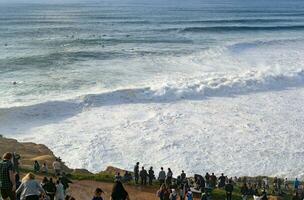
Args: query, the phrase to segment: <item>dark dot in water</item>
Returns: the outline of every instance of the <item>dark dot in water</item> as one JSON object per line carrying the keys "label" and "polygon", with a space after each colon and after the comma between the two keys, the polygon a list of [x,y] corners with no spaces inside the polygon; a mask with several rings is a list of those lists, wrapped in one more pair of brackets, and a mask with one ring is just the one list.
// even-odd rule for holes
{"label": "dark dot in water", "polygon": [[8,46],[7,42],[6,44],[5,42],[4,46]]}
{"label": "dark dot in water", "polygon": [[14,80],[13,85],[16,85],[18,83],[15,81]]}

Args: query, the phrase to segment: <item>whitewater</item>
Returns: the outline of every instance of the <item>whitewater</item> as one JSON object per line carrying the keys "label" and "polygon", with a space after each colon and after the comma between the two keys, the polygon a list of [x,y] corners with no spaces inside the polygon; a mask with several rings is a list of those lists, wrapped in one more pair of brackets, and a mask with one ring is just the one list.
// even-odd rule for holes
{"label": "whitewater", "polygon": [[0,3],[0,134],[23,141],[45,144],[71,168],[85,168],[96,173],[111,165],[132,170],[137,160],[147,167],[171,167],[176,174],[183,170],[189,174],[210,172],[224,173],[230,176],[254,175],[264,175],[286,177],[304,177],[303,165],[304,83],[304,3],[300,1],[261,1],[250,2],[237,0],[217,1],[148,1],[131,0],[125,2],[104,0],[99,2],[49,4],[45,3],[28,3],[18,4]]}

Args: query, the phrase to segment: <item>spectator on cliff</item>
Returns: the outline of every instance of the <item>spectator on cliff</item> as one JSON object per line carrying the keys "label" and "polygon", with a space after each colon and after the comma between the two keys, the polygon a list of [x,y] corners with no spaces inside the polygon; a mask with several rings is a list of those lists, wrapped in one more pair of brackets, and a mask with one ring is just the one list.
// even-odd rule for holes
{"label": "spectator on cliff", "polygon": [[166,177],[166,182],[168,186],[169,184],[169,187],[172,183],[173,173],[171,169],[169,167],[168,170]]}
{"label": "spectator on cliff", "polygon": [[[15,176],[16,188],[18,189],[21,184],[20,177],[20,176],[17,172]],[[20,194],[16,194],[16,200],[20,200]],[[1,198],[1,194],[0,196]]]}
{"label": "spectator on cliff", "polygon": [[18,174],[19,174],[19,163],[20,165],[19,161],[21,157],[20,156],[20,155],[15,152],[13,154],[13,160],[12,158],[13,162],[14,171]]}
{"label": "spectator on cliff", "polygon": [[210,174],[207,172],[205,176],[206,187],[208,188],[211,187],[210,178]]}
{"label": "spectator on cliff", "polygon": [[186,179],[186,174],[183,169],[182,172],[180,176],[181,180],[181,182],[184,182]]}
{"label": "spectator on cliff", "polygon": [[69,184],[72,183],[70,184],[74,183],[68,178],[64,172],[63,172],[61,176],[60,175],[59,179],[63,185],[64,189],[64,193],[66,194],[66,192],[69,188]]}
{"label": "spectator on cliff", "polygon": [[149,185],[152,185],[154,178],[155,180],[155,176],[154,171],[152,166],[151,166],[148,172],[149,181]]}
{"label": "spectator on cliff", "polygon": [[133,179],[131,173],[130,173],[127,171],[125,171],[125,173],[123,177],[123,181],[126,182],[128,182],[132,180]]}
{"label": "spectator on cliff", "polygon": [[268,197],[266,192],[265,189],[262,193],[262,195],[261,200],[268,200]]}
{"label": "spectator on cliff", "polygon": [[300,185],[300,181],[296,178],[294,182],[294,189],[297,191],[298,190]]}
{"label": "spectator on cliff", "polygon": [[226,197],[227,200],[232,200],[232,194],[234,187],[232,183],[232,180],[229,180],[228,184],[225,185]]}
{"label": "spectator on cliff", "polygon": [[61,173],[61,162],[59,160],[61,159],[56,159],[53,163],[53,168],[56,176],[59,176]]}
{"label": "spectator on cliff", "polygon": [[11,161],[13,155],[10,153],[5,153],[3,156],[2,161],[0,161],[0,178],[1,186],[0,184],[1,195],[4,200],[10,199],[11,200],[15,200],[16,196],[15,194],[16,186],[14,171],[12,162]]}
{"label": "spectator on cliff", "polygon": [[218,178],[219,182],[218,187],[221,188],[225,187],[226,182],[226,178],[223,173],[222,173],[220,177]]}
{"label": "spectator on cliff", "polygon": [[263,186],[264,190],[268,190],[269,188],[269,184],[268,177],[264,177],[266,178],[263,178]]}
{"label": "spectator on cliff", "polygon": [[167,186],[163,183],[160,188],[157,192],[157,197],[161,200],[170,200],[170,196],[171,192]]}
{"label": "spectator on cliff", "polygon": [[179,194],[180,200],[184,200],[185,199],[185,195],[187,190],[186,188],[186,184],[183,184],[179,186]]}
{"label": "spectator on cliff", "polygon": [[122,175],[121,177],[120,172],[117,172],[116,176],[115,174],[114,180],[115,182],[118,181],[122,181]]}
{"label": "spectator on cliff", "polygon": [[143,166],[141,171],[140,171],[141,185],[146,185],[147,183],[147,178],[148,174],[146,170],[145,170]]}
{"label": "spectator on cliff", "polygon": [[213,172],[211,176],[210,177],[210,181],[212,189],[213,188],[215,188],[217,183],[217,178]]}
{"label": "spectator on cliff", "polygon": [[48,178],[46,177],[44,177],[41,183],[40,183],[43,189],[45,190],[45,187],[48,182]]}
{"label": "spectator on cliff", "polygon": [[129,197],[128,193],[127,192],[124,188],[121,182],[119,180],[117,183],[116,181],[113,187],[111,195],[110,200],[130,200]]}
{"label": "spectator on cliff", "polygon": [[289,190],[289,186],[288,179],[286,177],[284,180],[284,186],[285,190]]}
{"label": "spectator on cliff", "polygon": [[193,200],[193,194],[191,190],[189,188],[188,191],[186,195],[187,200]]}
{"label": "spectator on cliff", "polygon": [[172,189],[169,197],[170,200],[177,200],[178,196],[178,195],[175,189]]}
{"label": "spectator on cliff", "polygon": [[39,200],[40,195],[43,194],[44,194],[44,190],[41,186],[35,179],[35,175],[31,173],[28,173],[22,180],[22,182],[16,192],[18,194],[20,194],[20,199],[23,200]]}
{"label": "spectator on cliff", "polygon": [[102,189],[98,188],[97,187],[94,193],[94,196],[92,200],[103,200],[102,195],[104,193]]}
{"label": "spectator on cliff", "polygon": [[40,171],[40,165],[36,159],[34,162],[34,172],[37,173]]}
{"label": "spectator on cliff", "polygon": [[134,175],[135,183],[138,184],[139,178],[139,164],[141,163],[137,162],[134,168]]}
{"label": "spectator on cliff", "polygon": [[163,171],[163,167],[161,167],[161,171],[159,173],[158,179],[160,183],[160,185],[164,184],[166,179],[166,174],[164,170]]}
{"label": "spectator on cliff", "polygon": [[54,200],[54,199],[56,192],[56,187],[55,183],[54,183],[52,178],[50,178],[48,182],[46,184],[44,188],[47,196],[51,199],[49,200]]}
{"label": "spectator on cliff", "polygon": [[48,167],[46,163],[43,163],[43,164],[40,171],[46,175],[48,174]]}
{"label": "spectator on cliff", "polygon": [[241,192],[240,190],[242,196],[242,200],[247,200],[248,196],[249,189],[248,188],[247,184],[245,183],[244,182],[241,188]]}
{"label": "spectator on cliff", "polygon": [[60,180],[57,180],[56,183],[56,187],[55,200],[64,200],[65,194],[64,186],[63,185]]}

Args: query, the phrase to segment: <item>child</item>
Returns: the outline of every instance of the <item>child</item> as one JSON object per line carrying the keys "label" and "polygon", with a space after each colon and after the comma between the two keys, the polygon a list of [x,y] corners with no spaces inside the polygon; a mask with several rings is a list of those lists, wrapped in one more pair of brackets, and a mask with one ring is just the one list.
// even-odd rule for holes
{"label": "child", "polygon": [[105,193],[101,190],[103,189],[97,188],[95,191],[95,192],[94,196],[92,200],[103,200],[102,195],[101,197],[102,193]]}

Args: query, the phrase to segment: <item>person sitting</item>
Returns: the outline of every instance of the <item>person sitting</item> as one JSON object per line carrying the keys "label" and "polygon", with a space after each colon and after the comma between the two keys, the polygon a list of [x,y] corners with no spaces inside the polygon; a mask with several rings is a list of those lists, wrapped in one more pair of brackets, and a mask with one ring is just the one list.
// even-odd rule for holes
{"label": "person sitting", "polygon": [[92,200],[103,200],[102,195],[102,193],[104,193],[102,189],[98,188],[97,187],[94,193],[94,196]]}

